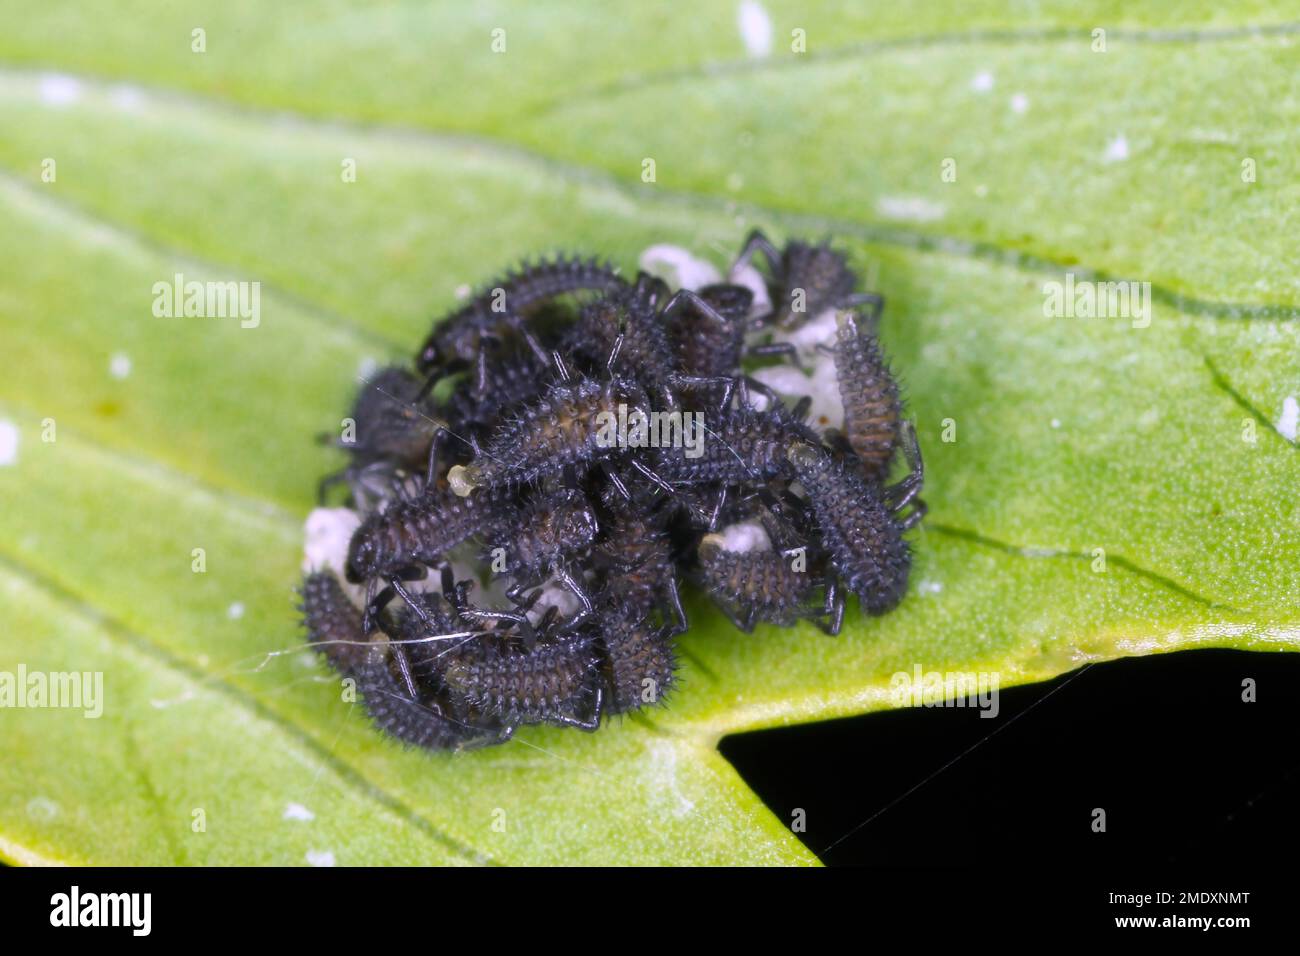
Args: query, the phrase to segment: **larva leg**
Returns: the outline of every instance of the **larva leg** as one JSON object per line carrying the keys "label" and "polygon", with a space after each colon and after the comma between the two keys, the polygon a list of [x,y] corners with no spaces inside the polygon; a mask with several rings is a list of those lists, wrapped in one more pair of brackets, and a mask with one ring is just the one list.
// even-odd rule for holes
{"label": "larva leg", "polygon": [[780,270],[781,264],[781,255],[779,251],[761,230],[755,229],[747,237],[739,255],[734,262],[730,271],[734,274],[737,269],[749,264],[755,254],[761,252],[767,260],[770,268],[774,273]]}

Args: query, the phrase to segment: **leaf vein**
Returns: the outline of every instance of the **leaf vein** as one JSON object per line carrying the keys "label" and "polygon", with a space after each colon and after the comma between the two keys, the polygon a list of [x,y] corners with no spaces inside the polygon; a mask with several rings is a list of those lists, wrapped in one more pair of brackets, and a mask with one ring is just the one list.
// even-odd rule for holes
{"label": "leaf vein", "polygon": [[1210,372],[1213,384],[1231,398],[1235,403],[1269,431],[1276,435],[1289,446],[1294,449],[1298,447],[1295,441],[1286,437],[1272,420],[1252,404],[1236,389],[1208,355],[1203,355],[1204,361]]}
{"label": "leaf vein", "polygon": [[[928,521],[925,526],[927,530],[1001,551],[1008,554],[1029,559],[1040,558],[1052,558],[1079,561],[1092,561],[1095,557],[1089,553],[1049,547],[1025,547],[998,540],[972,530]],[[1171,578],[1142,566],[1129,558],[1107,551],[1106,561],[1147,579],[1170,591],[1210,609],[1237,612],[1241,610],[1223,602],[1202,596]]]}
{"label": "leaf vein", "polygon": [[[1088,42],[1093,25],[1073,27],[1047,27],[1021,30],[995,29],[877,38],[780,57],[713,60],[657,72],[625,75],[615,80],[535,104],[510,117],[506,124],[548,116],[577,103],[593,103],[666,85],[748,75],[760,75],[807,68],[822,64],[856,60],[899,50],[924,50],[968,46],[1011,46],[1038,43],[1055,43],[1073,40]],[[1235,27],[1178,29],[1148,28],[1117,28],[1108,30],[1106,39],[1158,44],[1220,42],[1300,34],[1300,21],[1269,24],[1252,24]]]}

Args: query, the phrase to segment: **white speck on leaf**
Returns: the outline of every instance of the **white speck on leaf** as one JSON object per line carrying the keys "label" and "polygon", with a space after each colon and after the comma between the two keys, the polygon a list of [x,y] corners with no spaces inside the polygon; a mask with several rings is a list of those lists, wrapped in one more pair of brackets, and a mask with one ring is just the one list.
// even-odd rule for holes
{"label": "white speck on leaf", "polygon": [[993,89],[994,83],[994,77],[989,71],[981,71],[974,76],[971,81],[971,89],[977,92],[987,92]]}
{"label": "white speck on leaf", "polygon": [[1297,435],[1297,427],[1300,422],[1300,404],[1294,396],[1289,396],[1284,399],[1282,412],[1276,424],[1277,431],[1289,441],[1295,442]]}
{"label": "white speck on leaf", "polygon": [[48,822],[58,816],[60,809],[58,804],[44,796],[37,796],[28,801],[26,808],[26,812],[31,819],[41,822]]}
{"label": "white speck on leaf", "polygon": [[287,806],[283,815],[283,819],[288,820],[310,821],[315,819],[315,814],[302,804],[290,802]]}
{"label": "white speck on leaf", "polygon": [[232,620],[237,620],[243,617],[245,612],[245,605],[241,602],[236,601],[229,606],[227,612],[228,617]]}
{"label": "white speck on leaf", "polygon": [[19,430],[13,422],[6,420],[0,420],[0,466],[10,466],[16,463],[19,439]]}
{"label": "white speck on leaf", "polygon": [[1012,111],[1018,114],[1022,114],[1026,112],[1029,106],[1029,98],[1023,93],[1018,92],[1011,97],[1010,104]]}
{"label": "white speck on leaf", "polygon": [[306,859],[309,864],[316,867],[333,867],[335,864],[335,857],[333,853],[329,851],[308,851],[306,854]]}
{"label": "white speck on leaf", "polygon": [[42,102],[52,106],[61,107],[70,105],[80,99],[82,89],[80,81],[74,77],[63,74],[53,73],[43,74],[40,80],[39,93]]}
{"label": "white speck on leaf", "polygon": [[115,378],[121,380],[126,378],[130,375],[132,368],[132,363],[130,357],[124,353],[115,353],[110,360],[110,374]]}
{"label": "white speck on leaf", "polygon": [[754,57],[765,57],[771,54],[773,36],[773,29],[770,16],[762,5],[754,0],[743,0],[738,9],[738,24],[742,40],[749,54]]}
{"label": "white speck on leaf", "polygon": [[1186,135],[1191,142],[1204,143],[1229,144],[1236,142],[1237,138],[1234,134],[1221,130],[1194,128]]}
{"label": "white speck on leaf", "polygon": [[1122,133],[1108,142],[1103,158],[1105,162],[1117,162],[1126,160],[1129,155],[1129,151],[1126,138]]}
{"label": "white speck on leaf", "polygon": [[881,197],[877,202],[877,210],[880,215],[892,219],[923,222],[937,221],[946,215],[946,206],[920,197]]}
{"label": "white speck on leaf", "polygon": [[151,699],[150,703],[153,708],[159,710],[163,710],[175,706],[186,703],[197,698],[193,688],[188,688],[179,695],[173,698],[163,699]]}

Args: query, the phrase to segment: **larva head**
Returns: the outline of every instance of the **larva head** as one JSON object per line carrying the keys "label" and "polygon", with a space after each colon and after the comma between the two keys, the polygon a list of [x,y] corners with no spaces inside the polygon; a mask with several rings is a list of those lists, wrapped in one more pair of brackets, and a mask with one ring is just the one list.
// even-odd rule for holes
{"label": "larva head", "polygon": [[390,367],[382,370],[362,385],[351,413],[356,429],[356,448],[374,456],[382,456],[398,463],[420,461],[427,457],[428,448],[436,433],[438,424],[417,401],[423,382],[404,368]]}
{"label": "larva head", "polygon": [[362,583],[375,576],[382,564],[383,557],[380,546],[381,536],[374,531],[382,515],[373,514],[359,525],[349,543],[346,566],[346,579],[352,583]]}
{"label": "larva head", "polygon": [[733,320],[743,320],[749,313],[753,302],[754,292],[745,286],[726,283],[718,283],[702,287],[699,291],[699,295],[718,312],[726,318]]}
{"label": "larva head", "polygon": [[640,270],[629,294],[624,297],[624,301],[635,304],[642,308],[652,307],[657,303],[667,299],[671,294],[671,288],[663,278]]}
{"label": "larva head", "polygon": [[427,374],[439,366],[443,360],[443,350],[435,336],[431,335],[421,348],[417,361],[417,369],[422,373]]}
{"label": "larva head", "polygon": [[442,324],[432,332],[421,347],[417,357],[417,370],[425,376],[437,370],[450,371],[463,368],[474,361],[482,344],[482,338],[479,328],[472,323],[457,322],[453,319]]}
{"label": "larva head", "polygon": [[551,529],[557,543],[563,550],[576,550],[587,546],[594,542],[599,531],[599,525],[595,511],[587,501],[577,494],[566,497],[565,501],[554,510],[551,519]]}

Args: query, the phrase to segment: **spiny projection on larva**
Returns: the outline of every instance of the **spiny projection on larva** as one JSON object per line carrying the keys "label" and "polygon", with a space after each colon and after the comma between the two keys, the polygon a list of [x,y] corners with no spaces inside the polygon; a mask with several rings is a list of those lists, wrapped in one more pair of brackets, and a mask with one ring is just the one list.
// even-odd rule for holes
{"label": "spiny projection on larva", "polygon": [[[547,258],[499,276],[435,324],[409,364],[386,367],[362,383],[349,416],[355,431],[339,440],[350,461],[322,484],[322,494],[341,484],[357,524],[345,552],[316,560],[302,585],[302,614],[311,641],[339,673],[354,680],[374,725],[406,744],[438,751],[504,743],[523,726],[543,724],[594,732],[608,717],[663,705],[682,692],[676,643],[690,628],[681,589],[697,587],[746,635],[765,626],[810,626],[837,636],[852,595],[866,614],[886,613],[904,597],[912,557],[905,535],[925,514],[920,450],[877,335],[884,300],[864,290],[846,255],[829,244],[792,240],[781,248],[756,231],[748,237],[725,282],[681,290],[644,271],[629,279],[599,258]],[[842,417],[808,422],[814,382],[831,381]],[[813,351],[792,343],[824,327],[835,330]],[[809,389],[773,389],[771,369]],[[893,485],[888,478],[900,451],[909,471]],[[835,375],[822,375],[800,362],[833,364]]]}

